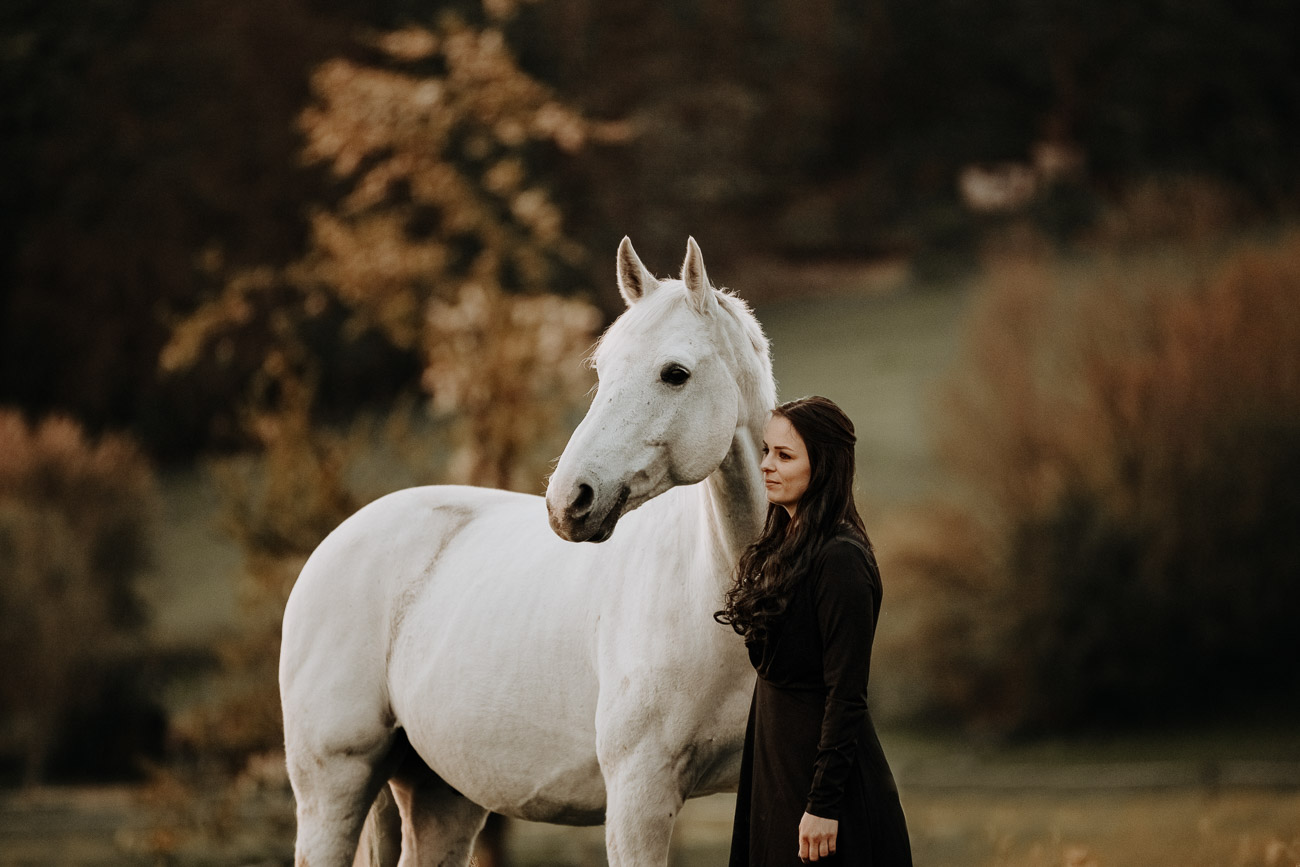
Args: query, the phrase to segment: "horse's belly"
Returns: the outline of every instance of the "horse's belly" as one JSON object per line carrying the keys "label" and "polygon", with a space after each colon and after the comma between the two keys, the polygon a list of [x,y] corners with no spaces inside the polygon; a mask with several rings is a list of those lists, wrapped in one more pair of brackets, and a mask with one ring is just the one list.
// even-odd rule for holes
{"label": "horse's belly", "polygon": [[606,792],[595,752],[595,712],[598,689],[590,657],[593,600],[571,573],[549,570],[545,561],[521,565],[512,545],[476,540],[471,526],[451,548],[413,600],[389,664],[390,698],[399,723],[426,764],[449,784],[476,803],[502,813],[531,820],[570,824],[603,823]]}
{"label": "horse's belly", "polygon": [[472,801],[500,813],[526,820],[576,825],[599,824],[604,821],[605,787],[594,749],[594,733],[588,737],[553,714],[549,718],[536,708],[537,716],[528,715],[527,707],[495,708],[488,704],[447,709],[435,719],[425,714],[409,721],[400,720],[414,749],[437,775]]}

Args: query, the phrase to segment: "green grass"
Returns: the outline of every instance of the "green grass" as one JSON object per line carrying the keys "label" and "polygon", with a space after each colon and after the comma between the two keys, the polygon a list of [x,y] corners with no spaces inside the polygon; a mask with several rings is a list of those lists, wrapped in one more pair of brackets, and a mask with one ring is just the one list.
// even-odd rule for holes
{"label": "green grass", "polygon": [[160,530],[155,542],[153,562],[140,586],[151,613],[152,641],[161,646],[206,644],[234,626],[239,614],[235,574],[241,563],[239,549],[219,526],[219,496],[212,476],[201,468],[168,471],[160,480],[162,500]]}
{"label": "green grass", "polygon": [[1300,862],[1300,793],[1282,794],[1265,791],[1214,792],[1205,790],[1045,795],[1038,793],[990,795],[984,792],[929,794],[905,801],[917,863],[937,867],[984,865],[1003,867],[1241,867],[1248,865],[1291,866]]}
{"label": "green grass", "polygon": [[756,311],[772,343],[774,369],[781,401],[818,393],[837,401],[854,421],[858,437],[858,492],[863,507],[869,514],[941,491],[945,478],[935,462],[932,449],[934,426],[943,422],[934,411],[936,389],[955,361],[969,293],[958,288],[910,289],[887,296],[835,297],[810,301],[786,301],[760,307]]}

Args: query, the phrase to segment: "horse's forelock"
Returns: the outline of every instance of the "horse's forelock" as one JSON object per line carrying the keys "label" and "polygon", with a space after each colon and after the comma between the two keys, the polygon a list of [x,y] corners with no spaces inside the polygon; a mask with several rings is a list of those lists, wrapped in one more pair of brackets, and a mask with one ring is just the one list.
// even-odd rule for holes
{"label": "horse's forelock", "polygon": [[626,309],[606,330],[597,343],[592,355],[593,363],[598,365],[601,359],[622,350],[636,333],[654,328],[686,302],[686,290],[681,281],[667,280],[660,283],[655,292],[642,298],[638,303]]}

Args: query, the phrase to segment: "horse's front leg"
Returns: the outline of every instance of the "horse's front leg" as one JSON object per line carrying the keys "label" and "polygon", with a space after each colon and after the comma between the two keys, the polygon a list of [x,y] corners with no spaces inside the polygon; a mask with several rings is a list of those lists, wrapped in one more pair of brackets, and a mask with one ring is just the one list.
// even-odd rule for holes
{"label": "horse's front leg", "polygon": [[606,820],[606,842],[609,867],[663,867],[667,864],[673,827],[684,800],[678,773],[674,765],[671,749],[663,745],[646,743],[631,747],[626,753],[601,762],[607,793]]}

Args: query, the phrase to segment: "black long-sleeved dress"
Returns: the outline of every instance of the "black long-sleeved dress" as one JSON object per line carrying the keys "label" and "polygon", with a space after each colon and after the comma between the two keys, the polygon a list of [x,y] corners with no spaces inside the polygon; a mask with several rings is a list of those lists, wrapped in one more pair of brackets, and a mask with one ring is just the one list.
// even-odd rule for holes
{"label": "black long-sleeved dress", "polygon": [[859,540],[845,533],[827,543],[765,641],[749,643],[750,658],[758,674],[746,732],[730,859],[730,867],[785,867],[798,864],[798,826],[804,812],[838,821],[837,851],[827,864],[897,867],[912,864],[908,835],[897,789],[868,712],[867,691],[871,649],[881,598],[881,581],[874,558]]}

